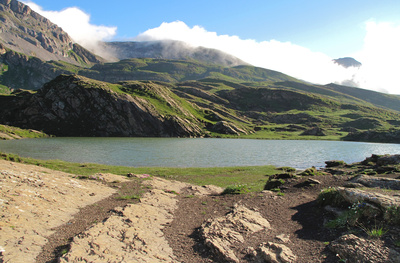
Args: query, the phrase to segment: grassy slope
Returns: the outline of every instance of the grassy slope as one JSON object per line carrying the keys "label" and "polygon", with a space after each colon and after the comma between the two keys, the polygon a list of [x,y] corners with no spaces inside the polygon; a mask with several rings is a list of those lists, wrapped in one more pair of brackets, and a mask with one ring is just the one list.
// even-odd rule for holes
{"label": "grassy slope", "polygon": [[12,139],[31,138],[40,138],[49,136],[44,133],[37,131],[32,130],[22,129],[15,127],[0,124],[0,140],[3,139],[3,140]]}
{"label": "grassy slope", "polygon": [[[192,121],[200,120],[205,126],[214,124],[221,119],[235,124],[247,130],[255,130],[255,133],[244,136],[250,138],[279,139],[322,139],[339,140],[348,134],[348,130],[342,130],[342,128],[371,129],[381,129],[386,130],[399,126],[396,122],[400,117],[398,113],[388,110],[383,110],[376,107],[397,109],[400,101],[400,97],[347,87],[331,85],[323,86],[305,83],[278,72],[250,66],[239,66],[231,68],[191,61],[156,59],[129,59],[114,63],[98,64],[89,69],[76,66],[63,62],[50,62],[46,64],[58,71],[80,74],[96,79],[107,79],[111,82],[127,79],[144,79],[163,82],[142,82],[142,86],[152,87],[148,89],[130,89],[126,81],[123,87],[114,84],[116,91],[144,98],[154,105],[159,112],[168,116],[176,115],[187,118],[188,115],[181,115],[182,110],[175,110],[165,98],[165,91],[172,90],[175,94],[169,92],[166,96],[176,102],[179,107],[193,115]],[[300,135],[306,130],[316,126],[324,129],[326,136]],[[292,121],[281,121],[290,116],[302,116],[303,121],[296,123]],[[164,89],[162,97],[152,91]],[[232,135],[215,134],[211,132],[212,136],[232,137]],[[294,124],[299,125],[296,130],[289,126]],[[389,102],[385,104],[385,97]],[[367,102],[364,98],[369,98]]]}
{"label": "grassy slope", "polygon": [[216,80],[231,83],[243,84],[250,87],[266,87],[292,90],[319,95],[338,101],[342,103],[361,104],[368,106],[373,106],[400,111],[400,96],[390,95],[367,90],[349,87],[331,84],[323,86],[306,83],[289,76],[276,71],[250,66],[238,66],[229,68],[211,64],[206,64],[192,60],[188,61],[142,58],[144,59],[128,59],[113,63],[98,64],[89,69],[72,66],[67,63],[51,62],[58,70],[62,70],[96,79],[114,82],[121,80],[154,80],[168,82],[178,82],[196,80],[208,82]]}
{"label": "grassy slope", "polygon": [[[310,139],[339,140],[348,134],[347,128],[354,128],[362,130],[375,129],[389,129],[395,127],[394,123],[400,116],[398,112],[390,111],[375,107],[371,104],[354,99],[352,104],[340,103],[338,98],[314,93],[310,94],[301,90],[284,88],[271,85],[263,87],[250,87],[245,85],[217,79],[206,79],[199,82],[186,82],[180,84],[172,90],[178,90],[178,94],[184,94],[186,99],[200,106],[216,111],[222,107],[237,118],[229,118],[228,114],[219,113],[232,122],[248,125],[253,126],[257,132],[247,135],[242,135],[241,138],[286,139]],[[316,126],[323,128],[326,136],[301,135],[305,130]],[[240,115],[243,121],[238,121]]]}

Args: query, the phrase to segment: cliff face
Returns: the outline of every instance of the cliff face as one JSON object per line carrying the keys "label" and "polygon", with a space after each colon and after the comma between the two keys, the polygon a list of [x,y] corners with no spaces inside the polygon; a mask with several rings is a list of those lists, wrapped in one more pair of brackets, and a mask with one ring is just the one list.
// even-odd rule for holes
{"label": "cliff face", "polygon": [[0,43],[0,64],[7,65],[7,70],[1,74],[0,79],[2,84],[13,89],[38,89],[42,87],[44,83],[48,82],[59,75],[67,72],[67,71],[55,68],[52,64],[47,63],[35,57],[29,57],[26,55],[8,49]]}
{"label": "cliff face", "polygon": [[[126,94],[114,85],[95,81],[83,77],[62,75],[48,83],[37,93],[30,93],[20,94],[15,97],[3,97],[0,108],[2,123],[7,123],[14,126],[29,127],[59,136],[155,136],[159,137],[180,136],[199,136],[203,134],[200,123],[186,112],[181,111],[175,115],[162,115],[155,106],[143,97]],[[172,105],[178,102],[172,100],[166,103]],[[150,85],[143,82],[143,86]],[[156,88],[151,91],[157,93]]]}

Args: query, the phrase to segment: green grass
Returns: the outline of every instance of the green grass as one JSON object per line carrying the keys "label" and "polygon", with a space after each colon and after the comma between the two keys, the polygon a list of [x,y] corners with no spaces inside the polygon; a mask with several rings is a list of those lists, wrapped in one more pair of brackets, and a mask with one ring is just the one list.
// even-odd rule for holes
{"label": "green grass", "polygon": [[242,194],[250,192],[247,186],[248,185],[230,185],[232,186],[227,186],[222,193],[223,194]]}
{"label": "green grass", "polygon": [[131,195],[125,195],[116,197],[116,199],[123,200],[129,200],[136,199],[140,199],[140,195],[133,194]]}
{"label": "green grass", "polygon": [[74,163],[57,160],[41,160],[30,158],[26,158],[11,154],[0,153],[0,158],[3,159],[41,166],[51,169],[78,175],[84,178],[95,173],[111,173],[124,176],[129,173],[140,174],[147,174],[164,178],[201,185],[215,185],[225,188],[234,185],[246,185],[249,191],[262,191],[268,176],[279,172],[275,166],[256,166],[234,167],[189,168],[148,167],[137,167],[115,166],[87,163],[83,164],[79,163]]}
{"label": "green grass", "polygon": [[0,94],[5,95],[9,95],[11,93],[10,89],[6,86],[0,84]]}
{"label": "green grass", "polygon": [[369,228],[363,225],[364,224],[359,224],[359,227],[369,236],[367,237],[373,238],[375,239],[380,238],[388,232],[389,231],[380,226],[379,228],[375,223],[375,225]]}
{"label": "green grass", "polygon": [[[0,124],[0,132],[5,134],[12,138],[20,138],[18,137],[25,138],[39,138],[46,137],[49,136],[44,133],[36,131],[18,128],[19,127],[14,127]],[[2,138],[1,134],[0,136],[0,140]]]}

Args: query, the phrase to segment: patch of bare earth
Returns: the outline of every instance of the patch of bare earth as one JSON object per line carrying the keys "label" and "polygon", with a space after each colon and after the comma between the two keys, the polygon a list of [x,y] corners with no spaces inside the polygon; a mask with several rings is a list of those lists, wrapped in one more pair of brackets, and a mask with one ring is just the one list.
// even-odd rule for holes
{"label": "patch of bare earth", "polygon": [[[126,201],[116,200],[115,195],[122,189],[107,186],[107,179],[110,183],[118,177],[110,175],[104,175],[104,182],[93,180],[84,180],[76,179],[73,175],[36,166],[23,164],[0,160],[0,262],[47,262],[55,260],[57,251],[62,250],[63,246],[67,246],[72,237],[86,229],[90,225],[103,220],[109,216],[109,211],[119,205],[125,205]],[[122,185],[136,187],[135,182],[126,182]]]}
{"label": "patch of bare earth", "polygon": [[241,255],[241,261],[247,262],[245,257],[247,252],[246,247],[256,247],[261,243],[270,241],[276,242],[282,234],[290,239],[285,245],[289,247],[297,257],[297,262],[337,262],[335,255],[327,249],[327,243],[338,237],[338,233],[326,229],[323,225],[324,212],[316,204],[315,200],[322,189],[332,186],[340,186],[349,177],[337,177],[329,175],[314,177],[322,184],[304,188],[296,188],[298,183],[307,179],[307,177],[292,180],[286,185],[287,189],[283,191],[285,196],[279,196],[274,192],[253,193],[242,195],[230,195],[191,197],[179,195],[179,208],[174,214],[174,221],[163,230],[179,262],[220,262],[220,258],[215,258],[213,252],[203,244],[199,231],[200,227],[206,220],[223,216],[233,209],[234,203],[240,203],[253,210],[257,211],[271,223],[271,230],[257,232],[249,236],[245,236],[245,242],[237,244],[235,251],[236,255]]}
{"label": "patch of bare earth", "polygon": [[[248,256],[261,244],[270,242],[286,246],[296,257],[295,262],[338,262],[339,258],[328,247],[343,234],[343,229],[328,229],[323,225],[334,216],[316,204],[316,200],[321,190],[330,187],[345,186],[352,175],[338,175],[306,176],[287,179],[280,194],[268,191],[238,195],[224,195],[216,194],[222,190],[212,186],[203,187],[157,178],[124,180],[124,177],[109,174],[95,176],[94,180],[79,180],[68,174],[51,170],[36,166],[0,161],[0,262],[197,262],[222,262],[221,257],[204,244],[201,228],[205,222],[217,221],[231,213],[235,206],[240,205],[256,212],[269,222],[268,227],[261,231],[252,232],[236,229],[243,238],[243,242],[235,242],[230,249],[239,262],[254,262],[254,258]],[[368,240],[368,245],[385,244],[392,240],[400,240],[397,230],[390,230],[383,239]],[[121,200],[116,197],[127,194],[133,196],[142,193],[140,201],[130,198]],[[301,183],[311,178],[317,180],[307,187]],[[388,178],[399,176],[388,174]],[[388,190],[376,190],[383,193]],[[397,191],[388,193],[397,195]],[[348,174],[355,171],[349,169]]]}

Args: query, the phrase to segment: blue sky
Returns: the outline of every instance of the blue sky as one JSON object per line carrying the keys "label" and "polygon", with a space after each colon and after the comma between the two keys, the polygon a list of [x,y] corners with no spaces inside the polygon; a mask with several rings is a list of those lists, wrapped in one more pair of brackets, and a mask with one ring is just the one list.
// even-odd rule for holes
{"label": "blue sky", "polygon": [[[69,13],[62,21],[61,14],[69,8],[87,15],[86,21],[77,23],[81,25],[87,22],[99,37],[97,38],[90,33],[83,33],[87,38],[103,40],[152,40],[169,38],[188,42],[192,44],[221,49],[229,47],[224,50],[255,65],[281,71],[290,75],[317,83],[339,82],[354,77],[354,72],[341,72],[326,65],[323,72],[316,74],[313,65],[339,57],[352,56],[359,60],[369,68],[369,72],[365,72],[356,81],[361,87],[394,93],[400,93],[400,86],[393,87],[393,79],[382,85],[378,79],[372,80],[362,79],[376,71],[376,68],[372,69],[373,64],[388,64],[388,61],[379,60],[378,50],[386,50],[385,56],[393,58],[393,52],[400,52],[395,50],[390,50],[386,43],[400,41],[400,0],[369,0],[303,1],[299,0],[259,1],[220,0],[186,1],[175,0],[165,1],[122,0],[116,1],[94,0],[32,0],[36,5],[40,6],[41,13],[62,27],[79,42],[79,36],[74,34],[74,28],[68,28],[80,14]],[[272,53],[256,60],[258,56],[250,53],[244,54],[242,49],[253,49],[261,53]],[[309,60],[310,70],[300,69],[301,64]],[[294,60],[273,58],[273,54],[282,58],[287,56]],[[399,35],[399,39],[393,39],[393,35]],[[388,76],[380,76],[381,81]],[[45,11],[57,11],[52,14]],[[261,59],[270,63],[262,63]],[[381,73],[386,75],[387,69]],[[379,43],[378,38],[383,39]]]}
{"label": "blue sky", "polygon": [[190,27],[199,25],[210,31],[223,35],[236,35],[243,39],[251,39],[262,41],[273,39],[284,42],[288,41],[308,48],[314,51],[319,51],[333,57],[342,57],[361,49],[365,32],[364,23],[369,20],[400,22],[400,1],[354,0],[345,0],[327,1],[323,0],[311,1],[292,0],[266,1],[228,1],[224,0],[212,1],[208,0],[198,1],[165,0],[153,1],[122,0],[116,1],[92,0],[35,0],[34,2],[47,10],[55,10],[59,11],[68,7],[78,7],[90,15],[92,24],[118,27],[117,34],[113,39],[120,40],[131,38],[149,29],[157,27],[164,22],[183,21]]}

